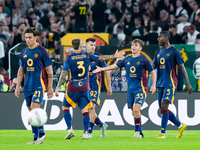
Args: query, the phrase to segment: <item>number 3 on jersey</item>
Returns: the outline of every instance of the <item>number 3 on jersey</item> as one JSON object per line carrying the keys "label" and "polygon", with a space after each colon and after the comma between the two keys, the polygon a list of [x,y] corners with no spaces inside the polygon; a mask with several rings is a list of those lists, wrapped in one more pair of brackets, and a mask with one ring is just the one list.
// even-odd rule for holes
{"label": "number 3 on jersey", "polygon": [[85,67],[83,66],[84,62],[85,61],[79,61],[77,62],[78,66],[78,69],[82,69],[82,73],[79,73],[78,76],[80,77],[84,75],[85,73]]}

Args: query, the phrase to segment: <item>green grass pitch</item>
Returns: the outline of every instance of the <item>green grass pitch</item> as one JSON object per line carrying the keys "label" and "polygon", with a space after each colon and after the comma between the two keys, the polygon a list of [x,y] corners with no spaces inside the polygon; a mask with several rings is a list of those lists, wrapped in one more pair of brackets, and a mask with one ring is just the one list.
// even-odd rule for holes
{"label": "green grass pitch", "polygon": [[32,135],[31,131],[25,130],[0,130],[0,150],[200,150],[200,131],[196,130],[185,130],[182,137],[179,139],[175,139],[178,132],[177,130],[167,130],[167,139],[156,139],[156,136],[161,132],[157,130],[144,130],[143,132],[146,138],[142,139],[133,139],[132,137],[135,131],[131,130],[107,130],[107,134],[105,138],[100,138],[100,130],[94,130],[93,134],[93,138],[86,140],[80,140],[83,130],[74,130],[76,136],[69,140],[64,140],[65,134],[66,136],[66,131],[45,131],[47,135],[47,139],[45,140],[43,144],[37,145],[25,145],[32,140]]}

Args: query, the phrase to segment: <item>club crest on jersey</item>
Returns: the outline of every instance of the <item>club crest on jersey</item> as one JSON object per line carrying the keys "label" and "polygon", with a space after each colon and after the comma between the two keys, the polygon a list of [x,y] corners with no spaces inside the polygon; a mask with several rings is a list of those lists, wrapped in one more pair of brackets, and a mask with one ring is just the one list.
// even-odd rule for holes
{"label": "club crest on jersey", "polygon": [[95,64],[95,61],[90,62],[93,64]]}
{"label": "club crest on jersey", "polygon": [[38,56],[38,54],[35,54],[34,57],[37,58]]}
{"label": "club crest on jersey", "polygon": [[159,53],[157,56],[158,57],[160,57]]}
{"label": "club crest on jersey", "polygon": [[24,58],[28,57],[27,56],[26,53],[23,57]]}
{"label": "club crest on jersey", "polygon": [[128,62],[127,65],[130,65],[130,62]]}
{"label": "club crest on jersey", "polygon": [[139,61],[135,64],[140,65],[140,62]]}
{"label": "club crest on jersey", "polygon": [[170,55],[170,53],[166,53],[168,54],[165,56],[169,57]]}

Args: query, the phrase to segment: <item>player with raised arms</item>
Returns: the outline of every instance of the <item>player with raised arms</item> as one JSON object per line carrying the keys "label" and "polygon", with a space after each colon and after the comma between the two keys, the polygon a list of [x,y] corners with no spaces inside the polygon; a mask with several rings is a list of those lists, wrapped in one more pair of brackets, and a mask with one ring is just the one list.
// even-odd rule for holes
{"label": "player with raised arms", "polygon": [[148,80],[147,71],[151,73],[153,82],[150,91],[152,91],[152,95],[156,90],[156,86],[155,88],[156,82],[156,77],[155,72],[152,65],[148,59],[144,56],[140,54],[140,50],[141,51],[144,44],[143,40],[138,39],[134,39],[131,43],[132,56],[125,57],[125,58],[119,61],[118,62],[107,67],[102,68],[100,67],[96,67],[98,68],[92,72],[95,73],[102,71],[112,70],[125,67],[128,83],[128,93],[127,100],[128,108],[131,109],[134,117],[135,128],[135,132],[133,136],[133,138],[144,138],[143,131],[142,133],[141,119],[141,115],[140,110],[146,98],[148,90]]}
{"label": "player with raised arms", "polygon": [[[26,48],[21,52],[20,65],[18,72],[17,79],[17,84],[15,92],[15,95],[18,99],[21,89],[21,83],[24,77],[24,88],[23,86],[24,94],[25,98],[28,109],[30,111],[35,108],[39,108],[42,105],[44,92],[47,90],[47,94],[48,98],[52,98],[53,94],[52,84],[53,82],[53,77],[52,62],[50,58],[49,59],[49,54],[47,50],[43,47],[39,45],[36,41],[38,37],[38,31],[34,28],[28,28],[25,32],[25,40],[28,47]],[[34,139],[30,142],[26,144],[42,144],[46,137],[43,126],[39,127],[35,127],[31,126]]]}
{"label": "player with raised arms", "polygon": [[83,135],[80,139],[88,139],[88,132],[90,121],[89,111],[92,107],[92,105],[90,95],[89,77],[90,63],[92,61],[104,61],[116,58],[122,57],[125,53],[123,52],[118,52],[118,51],[113,55],[103,55],[101,56],[93,55],[89,53],[85,52],[81,52],[83,43],[82,42],[79,38],[72,39],[73,53],[67,56],[64,65],[63,70],[62,70],[58,84],[56,88],[55,95],[59,97],[59,89],[61,85],[65,82],[66,82],[66,76],[68,76],[68,80],[67,87],[64,99],[63,100],[63,108],[62,106],[65,121],[67,125],[68,132],[65,138],[65,139],[69,139],[75,136],[72,126],[72,120],[70,112],[70,107],[76,108],[76,103],[82,111],[83,119],[84,130]]}

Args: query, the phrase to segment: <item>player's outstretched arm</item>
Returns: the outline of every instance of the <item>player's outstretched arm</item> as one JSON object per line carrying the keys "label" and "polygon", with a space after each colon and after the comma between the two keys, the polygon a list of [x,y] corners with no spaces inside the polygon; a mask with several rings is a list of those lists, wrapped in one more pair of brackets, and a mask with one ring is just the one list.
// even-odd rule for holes
{"label": "player's outstretched arm", "polygon": [[153,68],[156,69],[156,65],[154,64],[153,63]]}
{"label": "player's outstretched arm", "polygon": [[107,95],[111,96],[112,94],[111,82],[110,71],[105,71],[104,73],[106,77],[108,87],[107,91]]}
{"label": "player's outstretched arm", "polygon": [[185,69],[184,64],[180,64],[179,67],[182,73],[184,78],[185,78],[186,84],[186,89],[189,94],[190,94],[194,91],[193,90],[190,83],[187,73]]}
{"label": "player's outstretched arm", "polygon": [[118,50],[117,50],[114,55],[104,55],[100,56],[98,60],[101,61],[106,61],[111,59],[123,57],[125,54],[125,52],[118,52]]}
{"label": "player's outstretched arm", "polygon": [[150,90],[152,93],[153,95],[156,91],[156,75],[154,70],[152,71],[151,72],[152,78],[152,82],[153,82]]}
{"label": "player's outstretched arm", "polygon": [[59,94],[58,95],[60,88],[60,86],[66,82],[66,76],[68,76],[68,71],[64,71],[64,69],[61,73],[58,83],[56,89],[55,94],[58,98]]}
{"label": "player's outstretched arm", "polygon": [[24,70],[22,66],[20,66],[20,68],[18,70],[17,80],[17,84],[15,92],[15,95],[18,99],[19,97],[19,95],[21,90],[20,86],[21,88],[21,83],[23,79]]}
{"label": "player's outstretched arm", "polygon": [[118,68],[119,67],[115,64],[113,64],[111,65],[106,67],[100,68],[102,67],[97,66],[97,69],[94,70],[93,73],[97,73],[103,71],[113,70]]}
{"label": "player's outstretched arm", "polygon": [[47,73],[48,77],[48,83],[47,92],[47,96],[48,98],[52,98],[53,96],[53,87],[52,89],[53,83],[53,72],[52,65],[49,66],[45,68],[45,69]]}

